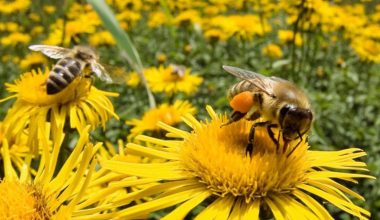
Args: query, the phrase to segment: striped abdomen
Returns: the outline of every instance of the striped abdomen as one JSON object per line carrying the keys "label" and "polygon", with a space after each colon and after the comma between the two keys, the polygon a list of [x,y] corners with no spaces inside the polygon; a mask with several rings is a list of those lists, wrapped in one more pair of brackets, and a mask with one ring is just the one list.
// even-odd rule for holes
{"label": "striped abdomen", "polygon": [[54,66],[49,75],[49,77],[46,84],[47,88],[47,94],[55,94],[61,91],[69,85],[76,77],[80,75],[82,68],[81,63],[75,59],[68,57],[67,57],[58,61],[56,65]]}
{"label": "striped abdomen", "polygon": [[236,95],[246,91],[252,91],[257,87],[254,84],[245,80],[244,80],[235,84],[228,90],[228,94],[227,96],[230,101]]}

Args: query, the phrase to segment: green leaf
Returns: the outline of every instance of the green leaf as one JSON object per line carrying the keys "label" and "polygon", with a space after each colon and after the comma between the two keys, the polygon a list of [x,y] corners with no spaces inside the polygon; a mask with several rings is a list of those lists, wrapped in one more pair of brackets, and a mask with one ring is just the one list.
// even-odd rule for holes
{"label": "green leaf", "polygon": [[131,66],[138,74],[147,91],[150,107],[153,108],[156,106],[154,97],[149,88],[144,75],[143,70],[143,66],[141,60],[137,51],[130,39],[128,35],[120,26],[115,16],[110,7],[106,4],[104,0],[88,0],[101,19],[104,25],[113,36],[116,41],[118,46],[121,50],[122,56],[126,58],[128,62]]}
{"label": "green leaf", "polygon": [[143,68],[139,55],[136,49],[130,39],[128,35],[120,26],[114,14],[110,8],[105,2],[104,0],[88,0],[101,19],[104,25],[113,36],[122,52],[122,55],[125,56],[127,60],[134,70],[138,72],[142,72]]}

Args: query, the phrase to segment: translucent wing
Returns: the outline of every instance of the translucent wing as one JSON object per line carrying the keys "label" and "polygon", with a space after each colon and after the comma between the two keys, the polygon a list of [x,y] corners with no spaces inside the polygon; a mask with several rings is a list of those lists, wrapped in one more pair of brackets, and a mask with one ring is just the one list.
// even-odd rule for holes
{"label": "translucent wing", "polygon": [[102,65],[96,62],[92,62],[91,64],[91,68],[92,70],[101,80],[106,82],[107,83],[112,83],[113,81],[112,79],[108,73]]}
{"label": "translucent wing", "polygon": [[186,70],[186,66],[174,64],[170,64],[170,68],[171,67],[173,71],[172,73],[178,75],[178,77],[183,78],[185,74]]}
{"label": "translucent wing", "polygon": [[235,67],[223,65],[223,69],[233,75],[239,78],[247,81],[255,85],[258,89],[272,97],[276,97],[273,91],[272,83],[277,80],[272,79],[272,77],[267,77],[263,75],[250,71],[242,69]]}
{"label": "translucent wing", "polygon": [[39,51],[46,55],[47,56],[54,59],[60,59],[66,57],[70,54],[72,50],[70,49],[56,46],[42,45],[30,45],[29,48],[30,49],[34,51]]}

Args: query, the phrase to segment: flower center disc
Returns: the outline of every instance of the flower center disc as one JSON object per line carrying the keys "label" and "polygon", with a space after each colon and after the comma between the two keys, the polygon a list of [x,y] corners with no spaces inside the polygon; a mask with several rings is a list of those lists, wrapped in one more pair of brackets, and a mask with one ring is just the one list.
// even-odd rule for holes
{"label": "flower center disc", "polygon": [[[256,129],[252,156],[246,155],[246,147],[248,143],[248,135],[253,122],[242,120],[220,128],[224,121],[219,118],[211,122],[205,123],[195,129],[184,142],[181,152],[186,169],[194,175],[210,189],[215,193],[223,196],[229,194],[236,196],[244,196],[247,202],[254,198],[265,196],[270,193],[277,193],[288,192],[294,188],[296,184],[304,181],[305,173],[307,169],[306,156],[308,145],[303,140],[291,154],[292,149],[301,141],[297,140],[291,141],[286,150],[281,140],[279,150],[268,135],[266,128],[258,127]],[[276,138],[279,130],[273,129]]]}
{"label": "flower center disc", "polygon": [[44,73],[40,71],[37,72],[33,71],[22,75],[20,79],[14,84],[8,84],[8,91],[18,93],[18,97],[26,102],[37,105],[41,105],[64,104],[76,100],[80,99],[82,97],[87,95],[90,90],[91,84],[90,80],[82,79],[79,77],[76,78],[71,82],[61,91],[56,94],[48,95],[46,89],[46,82],[49,76],[49,70],[45,70]]}
{"label": "flower center disc", "polygon": [[51,215],[47,207],[45,199],[39,191],[33,186],[17,182],[2,181],[0,184],[0,192],[2,199],[0,199],[0,219],[9,219],[10,215],[12,218],[10,219],[50,219]]}

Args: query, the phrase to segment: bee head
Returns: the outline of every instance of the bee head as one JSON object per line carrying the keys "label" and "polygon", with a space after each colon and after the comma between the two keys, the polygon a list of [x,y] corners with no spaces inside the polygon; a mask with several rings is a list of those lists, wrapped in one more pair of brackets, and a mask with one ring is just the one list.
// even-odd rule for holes
{"label": "bee head", "polygon": [[88,46],[75,46],[74,49],[75,53],[75,57],[82,60],[86,62],[91,62],[89,61],[97,60],[99,58],[98,55],[94,49]]}
{"label": "bee head", "polygon": [[305,109],[297,107],[293,105],[286,105],[281,108],[279,115],[279,122],[282,129],[282,132],[284,140],[292,140],[296,139],[300,137],[304,134],[309,131],[313,119],[313,115],[310,109]]}

